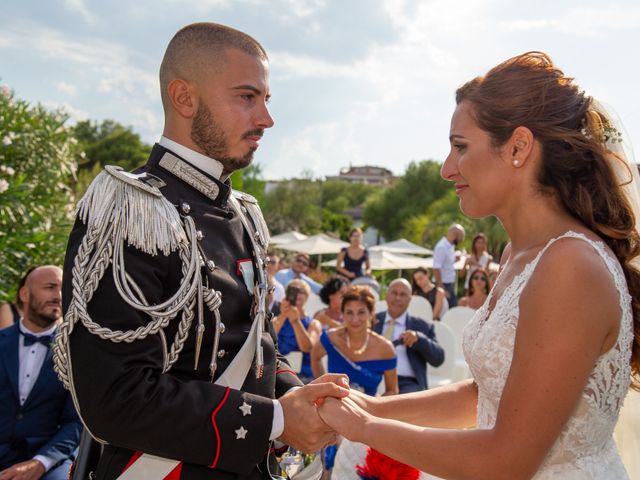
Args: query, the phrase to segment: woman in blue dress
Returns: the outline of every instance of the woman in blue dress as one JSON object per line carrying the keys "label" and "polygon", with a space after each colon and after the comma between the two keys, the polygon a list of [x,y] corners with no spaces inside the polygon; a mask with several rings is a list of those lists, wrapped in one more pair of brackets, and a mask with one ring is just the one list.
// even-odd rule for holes
{"label": "woman in blue dress", "polygon": [[352,286],[344,294],[342,304],[343,325],[322,332],[320,340],[312,349],[312,364],[313,372],[316,377],[325,373],[322,359],[326,354],[328,358],[328,371],[332,373],[342,373],[349,376],[351,388],[357,388],[371,395],[375,395],[384,376],[384,395],[398,394],[398,383],[396,371],[396,357],[394,345],[384,337],[371,330],[374,314],[375,299],[369,288],[362,286]]}
{"label": "woman in blue dress", "polygon": [[[397,360],[394,346],[389,340],[373,331],[371,327],[374,320],[375,298],[369,288],[364,286],[351,286],[345,293],[342,300],[342,310],[343,322],[342,326],[323,331],[319,342],[314,345],[311,355],[313,373],[316,377],[326,373],[322,360],[325,354],[328,358],[328,371],[332,373],[342,373],[348,375],[351,388],[360,390],[370,395],[376,395],[379,385],[384,377],[384,395],[390,395],[399,393],[396,369]],[[325,469],[332,470],[337,448],[331,445],[325,449]]]}

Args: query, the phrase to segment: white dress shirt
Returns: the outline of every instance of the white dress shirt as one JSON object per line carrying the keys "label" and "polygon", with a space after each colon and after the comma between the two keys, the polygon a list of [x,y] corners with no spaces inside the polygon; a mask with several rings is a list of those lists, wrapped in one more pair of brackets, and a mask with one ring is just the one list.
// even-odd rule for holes
{"label": "white dress shirt", "polygon": [[[412,368],[408,358],[406,345],[400,344],[395,347],[397,359],[397,376],[410,377],[415,378],[415,374]],[[391,340],[393,341],[399,338],[406,329],[407,312],[405,312],[397,318],[394,325],[393,335]],[[384,333],[392,317],[391,317],[387,311],[385,318],[385,322],[382,331]]]}
{"label": "white dress shirt", "polygon": [[[25,347],[24,340],[24,335],[19,335],[19,367],[18,386],[20,406],[24,404],[30,393],[39,375],[48,351],[48,347],[37,342]],[[19,328],[22,333],[30,334],[37,337],[52,335],[55,331],[58,325],[55,325],[43,332],[32,332],[26,327],[21,319],[19,323]],[[36,455],[33,459],[38,461],[43,464],[46,473],[55,464],[54,460],[42,455]]]}
{"label": "white dress shirt", "polygon": [[[215,178],[224,181],[227,177],[222,177],[223,169],[223,164],[214,159],[193,150],[163,136],[162,135],[158,143],[162,146],[170,150],[192,165],[196,167]],[[279,401],[274,399],[273,401],[274,407],[274,412],[270,440],[274,440],[282,435],[284,428],[284,419],[283,410]]]}
{"label": "white dress shirt", "polygon": [[433,268],[441,270],[440,271],[442,282],[447,284],[456,282],[455,259],[455,246],[448,241],[446,237],[442,237],[436,245],[434,249],[433,260]]}

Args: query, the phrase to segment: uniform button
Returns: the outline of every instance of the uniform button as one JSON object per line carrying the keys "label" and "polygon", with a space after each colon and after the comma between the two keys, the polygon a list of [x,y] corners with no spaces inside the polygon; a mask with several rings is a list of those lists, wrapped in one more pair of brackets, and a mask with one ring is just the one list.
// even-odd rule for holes
{"label": "uniform button", "polygon": [[214,271],[215,267],[215,262],[212,260],[208,260],[206,263],[207,268],[212,272]]}
{"label": "uniform button", "polygon": [[196,233],[196,237],[198,241],[202,241],[204,237],[204,235],[201,230],[198,230]]}
{"label": "uniform button", "polygon": [[223,349],[222,349],[218,351],[217,355],[219,359],[221,359],[226,355],[226,351]]}
{"label": "uniform button", "polygon": [[219,333],[222,334],[225,332],[226,328],[224,324],[225,323],[220,323],[219,329]]}
{"label": "uniform button", "polygon": [[186,215],[188,215],[189,214],[191,210],[191,206],[188,203],[184,202],[181,205],[181,212]]}

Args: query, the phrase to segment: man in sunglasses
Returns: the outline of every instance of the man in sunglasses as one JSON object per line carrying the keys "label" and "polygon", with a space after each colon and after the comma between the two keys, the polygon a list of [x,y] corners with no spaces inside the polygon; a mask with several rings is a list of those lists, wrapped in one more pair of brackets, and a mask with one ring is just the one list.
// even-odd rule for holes
{"label": "man in sunglasses", "polygon": [[307,254],[299,253],[290,264],[290,268],[281,270],[276,273],[275,277],[277,281],[286,286],[292,279],[300,279],[307,283],[311,289],[315,294],[319,294],[322,285],[312,279],[306,275],[310,262],[310,258]]}

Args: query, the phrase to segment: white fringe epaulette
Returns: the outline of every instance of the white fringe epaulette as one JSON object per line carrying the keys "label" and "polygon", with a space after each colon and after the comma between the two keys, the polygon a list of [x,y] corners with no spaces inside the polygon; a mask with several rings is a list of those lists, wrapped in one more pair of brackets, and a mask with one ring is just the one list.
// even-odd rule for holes
{"label": "white fringe epaulette", "polygon": [[93,181],[78,205],[79,218],[90,228],[103,229],[108,225],[113,224],[115,232],[123,232],[123,237],[127,244],[151,255],[155,255],[160,251],[165,255],[177,250],[180,243],[186,241],[186,234],[177,209],[162,194],[159,189],[140,180],[138,175],[127,173],[119,167],[107,166]]}

